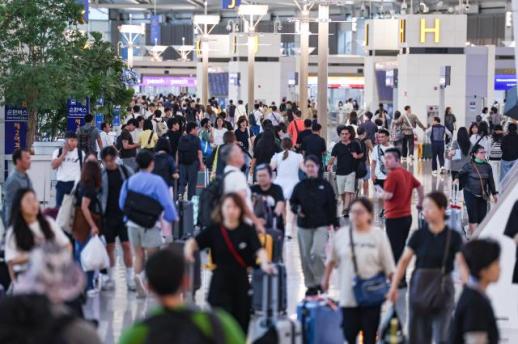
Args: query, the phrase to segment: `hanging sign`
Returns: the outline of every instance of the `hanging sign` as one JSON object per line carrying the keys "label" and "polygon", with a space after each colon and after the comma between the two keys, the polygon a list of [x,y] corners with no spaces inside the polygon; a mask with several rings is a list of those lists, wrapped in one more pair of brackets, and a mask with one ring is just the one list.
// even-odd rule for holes
{"label": "hanging sign", "polygon": [[156,15],[152,15],[154,16],[151,16],[150,35],[151,43],[153,45],[159,45],[160,43],[160,22],[159,20],[160,16]]}
{"label": "hanging sign", "polygon": [[222,0],[222,9],[226,9],[230,10],[235,9],[240,6],[241,2],[241,0]]}

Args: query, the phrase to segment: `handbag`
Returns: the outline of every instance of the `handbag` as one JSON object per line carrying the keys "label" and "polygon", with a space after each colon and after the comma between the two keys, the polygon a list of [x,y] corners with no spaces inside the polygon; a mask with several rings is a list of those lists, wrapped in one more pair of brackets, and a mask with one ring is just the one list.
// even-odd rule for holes
{"label": "handbag", "polygon": [[446,226],[447,235],[443,259],[441,268],[420,268],[415,270],[410,281],[409,296],[409,302],[413,312],[417,314],[426,315],[434,314],[444,310],[448,303],[452,300],[454,291],[453,282],[449,275],[446,272],[446,266],[451,240],[451,230]]}
{"label": "handbag", "polygon": [[482,194],[481,196],[485,201],[489,201],[490,199],[489,193],[486,189],[486,187],[481,176],[477,167],[475,163],[472,162],[472,165],[475,170],[476,171],[480,181]]}
{"label": "handbag", "polygon": [[[80,242],[85,242],[90,235],[91,229],[90,225],[86,219],[82,210],[81,207],[75,207],[74,212],[74,217],[72,229],[72,234],[74,239]],[[90,212],[93,219],[97,227],[101,231],[102,229],[102,220],[101,215],[93,212]]]}
{"label": "handbag", "polygon": [[213,151],[213,149],[211,145],[208,141],[203,139],[200,136],[201,148],[200,146],[203,156],[205,157],[209,157],[212,155]]}
{"label": "handbag", "polygon": [[351,225],[349,232],[353,263],[355,275],[353,279],[353,292],[358,306],[368,307],[381,305],[385,300],[385,296],[389,290],[389,285],[387,281],[387,278],[384,272],[380,272],[372,277],[365,279],[360,278],[358,272],[358,268],[353,239],[353,230]]}
{"label": "handbag", "polygon": [[128,186],[130,180],[127,180],[125,188],[126,190],[126,198],[123,211],[127,218],[138,225],[147,229],[154,227],[163,211],[163,208],[160,202],[149,196],[130,190]]}
{"label": "handbag", "polygon": [[56,223],[67,233],[72,233],[72,227],[74,222],[75,212],[76,195],[75,193],[78,183],[76,183],[73,188],[70,194],[65,194],[60,208],[59,209],[56,219]]}

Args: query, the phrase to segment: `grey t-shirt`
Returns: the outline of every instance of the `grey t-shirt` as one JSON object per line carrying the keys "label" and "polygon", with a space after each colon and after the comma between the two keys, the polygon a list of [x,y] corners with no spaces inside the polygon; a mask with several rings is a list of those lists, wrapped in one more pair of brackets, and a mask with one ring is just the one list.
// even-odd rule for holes
{"label": "grey t-shirt", "polygon": [[6,224],[8,224],[13,200],[18,190],[25,188],[32,188],[32,183],[28,175],[24,173],[14,170],[9,176],[5,182],[3,191],[4,195],[4,220]]}
{"label": "grey t-shirt", "polygon": [[[100,133],[95,124],[90,123],[86,123],[85,125],[79,128],[77,133],[80,138],[82,134],[83,135],[88,135],[88,153],[93,152],[97,152],[97,139],[100,138]],[[83,149],[86,147],[80,147]],[[80,145],[81,143],[81,138],[80,140]]]}

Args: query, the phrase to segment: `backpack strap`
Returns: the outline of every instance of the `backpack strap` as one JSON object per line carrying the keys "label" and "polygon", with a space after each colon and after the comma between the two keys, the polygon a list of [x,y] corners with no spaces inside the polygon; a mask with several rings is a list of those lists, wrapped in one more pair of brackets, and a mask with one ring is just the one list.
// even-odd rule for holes
{"label": "backpack strap", "polygon": [[147,144],[148,145],[150,144],[152,139],[154,135],[154,130],[151,130],[151,131]]}
{"label": "backpack strap", "polygon": [[83,163],[83,153],[82,151],[78,146],[77,150],[78,148],[78,156],[80,168],[82,171]]}

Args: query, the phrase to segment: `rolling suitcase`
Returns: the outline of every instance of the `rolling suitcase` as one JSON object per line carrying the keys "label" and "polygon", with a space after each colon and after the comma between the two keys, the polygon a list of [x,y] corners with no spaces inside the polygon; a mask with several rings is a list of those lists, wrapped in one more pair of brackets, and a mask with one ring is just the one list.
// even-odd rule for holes
{"label": "rolling suitcase", "polygon": [[297,307],[297,317],[302,324],[304,344],[341,344],[345,342],[342,327],[342,310],[331,300],[324,298],[316,297],[318,298],[305,298]]}
{"label": "rolling suitcase", "polygon": [[463,208],[458,196],[459,194],[459,188],[458,184],[453,184],[450,195],[450,203],[446,211],[447,219],[446,223],[449,228],[458,232],[465,238],[465,232],[463,224]]}
{"label": "rolling suitcase", "polygon": [[[268,309],[269,313],[273,310],[272,303],[272,288],[277,290],[276,298],[277,302],[276,308],[277,312],[282,314],[286,313],[287,307],[287,277],[285,264],[275,264],[278,273],[274,276],[265,274],[261,269],[255,269],[252,274],[252,287],[253,291],[252,306],[255,313],[265,309],[263,300],[265,284],[268,289],[268,302],[270,305]],[[274,282],[277,283],[277,288],[273,286]]]}
{"label": "rolling suitcase", "polygon": [[180,199],[177,203],[177,208],[179,217],[179,221],[173,224],[173,240],[186,239],[191,237],[195,235],[194,217],[194,207],[192,202]]}
{"label": "rolling suitcase", "polygon": [[[262,314],[255,319],[252,323],[250,337],[250,342],[256,344],[302,344],[302,332],[300,323],[296,320],[291,319],[284,315],[281,315],[276,306],[279,302],[276,298],[280,284],[279,275],[268,276],[264,274],[261,282],[263,285],[261,297]],[[267,287],[271,284],[271,288]]]}
{"label": "rolling suitcase", "polygon": [[209,172],[207,169],[204,171],[199,171],[197,175],[196,194],[198,196],[200,196],[203,190],[209,184],[210,180],[209,176]]}

